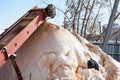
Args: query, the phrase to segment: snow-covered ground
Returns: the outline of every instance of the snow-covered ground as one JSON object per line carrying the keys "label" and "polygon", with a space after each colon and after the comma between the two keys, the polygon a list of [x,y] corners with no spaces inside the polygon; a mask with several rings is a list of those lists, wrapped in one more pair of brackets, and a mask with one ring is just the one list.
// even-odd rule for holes
{"label": "snow-covered ground", "polygon": [[[68,31],[56,25],[46,22],[46,23],[34,33],[22,46],[16,53],[17,55],[16,60],[19,67],[21,71],[22,75],[24,79],[22,80],[120,80],[120,63],[115,60],[102,51],[99,47],[95,46],[87,41],[87,40],[79,36],[77,37]],[[0,80],[17,80],[17,77],[15,72],[9,60],[1,69],[0,67]],[[99,65],[99,71],[94,69],[95,68],[89,69],[87,63],[90,58],[94,59]]]}

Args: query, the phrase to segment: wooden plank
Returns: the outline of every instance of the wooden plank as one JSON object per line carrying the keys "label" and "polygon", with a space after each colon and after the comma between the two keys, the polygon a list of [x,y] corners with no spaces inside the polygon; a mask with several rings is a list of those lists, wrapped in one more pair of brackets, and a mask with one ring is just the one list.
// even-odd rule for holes
{"label": "wooden plank", "polygon": [[6,43],[0,43],[0,49],[4,47],[4,46],[8,44]]}
{"label": "wooden plank", "polygon": [[23,20],[31,21],[35,18],[33,17],[25,17],[27,18],[23,18]]}

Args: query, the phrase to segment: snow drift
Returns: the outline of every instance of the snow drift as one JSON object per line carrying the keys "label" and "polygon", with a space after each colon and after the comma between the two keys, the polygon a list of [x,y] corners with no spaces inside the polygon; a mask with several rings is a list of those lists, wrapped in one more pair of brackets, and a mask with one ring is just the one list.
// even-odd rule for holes
{"label": "snow drift", "polygon": [[[28,39],[16,53],[17,55],[16,60],[19,67],[21,71],[22,75],[24,79],[22,80],[120,80],[120,63],[115,60],[111,57],[105,53],[98,47],[90,43],[85,39],[79,36],[74,36],[77,34],[73,33],[73,34],[59,26],[46,22]],[[12,66],[10,61],[6,61],[8,62],[1,68],[0,69],[0,80],[17,80],[17,77],[15,72]],[[94,69],[95,68],[89,69],[88,68],[87,63],[90,58],[90,57],[96,61],[99,65],[99,71]]]}

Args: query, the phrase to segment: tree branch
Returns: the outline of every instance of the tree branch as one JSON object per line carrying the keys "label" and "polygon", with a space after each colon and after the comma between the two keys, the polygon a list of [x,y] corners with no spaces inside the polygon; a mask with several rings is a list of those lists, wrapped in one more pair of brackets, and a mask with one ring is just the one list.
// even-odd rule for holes
{"label": "tree branch", "polygon": [[115,18],[115,21],[120,15],[120,13],[118,13]]}

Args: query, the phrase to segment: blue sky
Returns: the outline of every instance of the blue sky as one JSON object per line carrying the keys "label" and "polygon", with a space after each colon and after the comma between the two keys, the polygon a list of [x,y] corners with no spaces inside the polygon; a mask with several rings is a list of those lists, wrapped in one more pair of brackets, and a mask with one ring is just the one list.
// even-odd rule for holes
{"label": "blue sky", "polygon": [[[42,2],[41,1],[41,0],[6,0],[8,1],[4,0],[1,0],[0,3],[0,34],[5,29],[9,27],[17,20],[28,11],[36,5],[37,5],[41,8],[43,8],[47,6],[47,5]],[[61,25],[62,23],[63,18],[62,16],[64,15],[60,14],[60,11],[57,11],[57,16],[52,20],[48,20],[50,21],[56,24],[57,24]],[[61,5],[64,4],[64,0],[49,0],[49,2],[46,0],[42,0],[44,1],[48,2],[46,3],[51,3],[58,7],[62,8],[63,10],[64,6]]]}
{"label": "blue sky", "polygon": [[[45,4],[40,0],[6,0],[8,1],[4,0],[1,0],[0,3],[0,33],[4,31],[4,29],[8,28],[11,25],[23,15],[32,8],[36,5],[37,5],[41,8],[45,8],[47,5]],[[51,19],[47,20],[55,24],[62,25],[63,20],[64,16],[63,13],[62,13],[58,10],[57,9],[56,17],[53,19]],[[48,3],[52,3],[53,4],[57,7],[63,10],[65,10],[65,0],[42,0],[44,1],[48,4]],[[106,24],[108,22],[110,13],[105,9],[103,9],[103,16],[102,14],[103,20],[103,24]],[[119,3],[118,11],[120,11],[120,5]],[[116,22],[119,23],[120,23],[120,19]]]}

